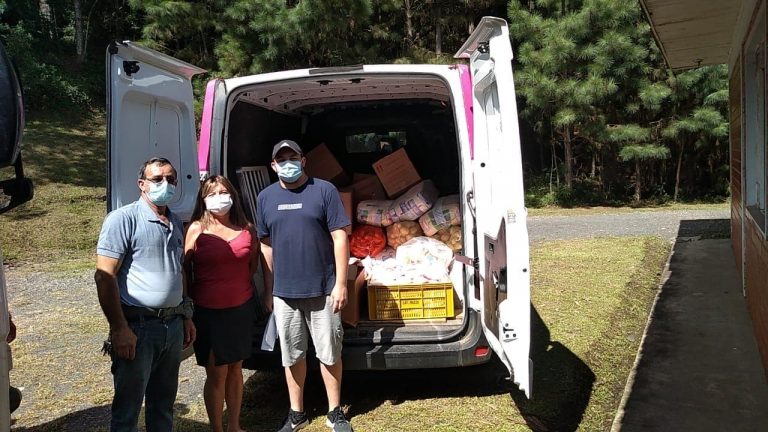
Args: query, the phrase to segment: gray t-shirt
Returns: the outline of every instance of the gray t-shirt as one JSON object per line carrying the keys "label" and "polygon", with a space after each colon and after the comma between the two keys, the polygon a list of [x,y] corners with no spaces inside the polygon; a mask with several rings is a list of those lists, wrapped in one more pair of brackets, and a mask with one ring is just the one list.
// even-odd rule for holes
{"label": "gray t-shirt", "polygon": [[97,246],[97,254],[103,256],[122,260],[117,276],[121,302],[126,305],[159,308],[178,306],[182,300],[182,277],[183,237],[182,224],[178,217],[168,210],[167,214],[170,224],[166,226],[142,198],[132,203],[110,212],[103,223]]}

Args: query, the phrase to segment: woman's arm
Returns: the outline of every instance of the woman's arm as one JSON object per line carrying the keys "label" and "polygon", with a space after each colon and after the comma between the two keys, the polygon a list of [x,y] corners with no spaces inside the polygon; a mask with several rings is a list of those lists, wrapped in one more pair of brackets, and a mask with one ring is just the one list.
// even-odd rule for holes
{"label": "woman's arm", "polygon": [[185,236],[184,252],[183,271],[183,294],[186,298],[188,294],[188,286],[193,280],[194,273],[193,264],[193,259],[196,241],[202,232],[202,227],[199,221],[194,221],[188,227]]}

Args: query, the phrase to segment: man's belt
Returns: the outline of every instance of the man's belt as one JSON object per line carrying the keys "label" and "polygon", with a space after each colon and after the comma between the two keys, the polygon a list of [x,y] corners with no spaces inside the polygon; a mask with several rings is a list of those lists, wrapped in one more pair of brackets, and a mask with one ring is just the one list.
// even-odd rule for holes
{"label": "man's belt", "polygon": [[182,303],[177,306],[164,308],[154,308],[139,306],[122,305],[123,312],[127,320],[133,320],[139,317],[152,318],[158,318],[162,319],[175,316],[182,316],[188,319],[192,317],[193,307],[191,300],[185,299]]}

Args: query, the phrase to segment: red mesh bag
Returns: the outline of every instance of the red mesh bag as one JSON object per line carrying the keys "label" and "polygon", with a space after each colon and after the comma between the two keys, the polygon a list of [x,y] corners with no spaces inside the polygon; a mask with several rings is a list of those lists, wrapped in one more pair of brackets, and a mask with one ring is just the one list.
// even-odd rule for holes
{"label": "red mesh bag", "polygon": [[350,254],[358,258],[363,258],[367,256],[374,256],[380,253],[385,249],[387,241],[385,232],[382,228],[369,225],[358,225],[353,231],[350,238]]}

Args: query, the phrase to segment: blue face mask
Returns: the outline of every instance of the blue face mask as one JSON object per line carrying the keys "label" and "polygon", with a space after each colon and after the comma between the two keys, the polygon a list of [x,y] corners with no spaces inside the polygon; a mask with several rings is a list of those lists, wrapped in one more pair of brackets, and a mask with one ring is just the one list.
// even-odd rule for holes
{"label": "blue face mask", "polygon": [[302,175],[302,166],[300,161],[287,160],[282,162],[277,163],[278,167],[277,173],[279,178],[283,181],[287,183],[293,183],[297,181]]}
{"label": "blue face mask", "polygon": [[154,183],[147,180],[150,184],[150,189],[147,193],[148,198],[155,206],[164,206],[168,204],[172,198],[175,192],[175,186],[164,180],[160,183]]}

